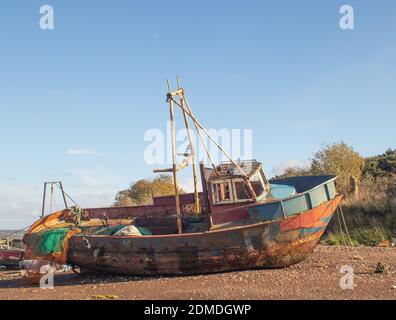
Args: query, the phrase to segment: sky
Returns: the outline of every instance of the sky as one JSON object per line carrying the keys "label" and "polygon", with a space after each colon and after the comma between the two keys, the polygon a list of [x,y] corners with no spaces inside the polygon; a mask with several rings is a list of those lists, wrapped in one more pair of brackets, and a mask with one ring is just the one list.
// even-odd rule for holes
{"label": "sky", "polygon": [[[108,1],[2,0],[0,8],[0,229],[21,228],[30,224],[40,215],[43,182],[61,180],[67,193],[83,207],[111,205],[117,191],[126,189],[132,181],[153,176],[153,166],[146,163],[143,155],[148,143],[143,138],[150,128],[165,130],[169,112],[165,99],[167,90],[166,81],[179,75],[196,117],[208,128],[252,129],[253,157],[262,162],[268,176],[274,175],[289,165],[304,165],[323,144],[344,140],[363,156],[382,153],[388,148],[396,148],[396,106],[396,2],[367,0],[323,1],[308,0],[256,1],[172,1],[130,1],[122,0]],[[346,3],[354,8],[354,30],[340,29],[340,7]],[[39,23],[42,15],[39,8],[48,4],[54,8],[54,30],[42,30]],[[191,189],[191,179],[186,176],[181,179],[185,189]],[[58,196],[53,207],[62,207]]]}

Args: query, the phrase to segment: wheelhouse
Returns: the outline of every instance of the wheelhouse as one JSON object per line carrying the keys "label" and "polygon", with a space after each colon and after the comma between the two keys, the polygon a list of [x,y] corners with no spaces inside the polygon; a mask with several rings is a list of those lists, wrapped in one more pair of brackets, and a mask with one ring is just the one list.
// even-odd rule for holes
{"label": "wheelhouse", "polygon": [[262,168],[262,164],[254,160],[239,162],[237,167],[234,163],[228,162],[224,162],[220,165],[216,167],[216,170],[210,170],[209,176],[207,180],[208,184],[209,198],[213,206],[249,202],[259,201],[265,197],[269,190],[269,184]]}

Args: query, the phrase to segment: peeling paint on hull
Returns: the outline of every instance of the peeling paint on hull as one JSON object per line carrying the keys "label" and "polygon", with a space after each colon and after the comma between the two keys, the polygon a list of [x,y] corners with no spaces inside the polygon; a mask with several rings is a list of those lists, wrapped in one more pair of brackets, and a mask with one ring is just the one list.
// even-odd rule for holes
{"label": "peeling paint on hull", "polygon": [[129,275],[179,275],[220,272],[245,269],[286,267],[304,260],[314,249],[339,203],[343,197],[339,195],[333,199],[324,203],[319,206],[288,218],[199,233],[145,236],[141,237],[121,236],[117,237],[109,236],[76,235],[70,239],[69,248],[69,262],[86,270]]}

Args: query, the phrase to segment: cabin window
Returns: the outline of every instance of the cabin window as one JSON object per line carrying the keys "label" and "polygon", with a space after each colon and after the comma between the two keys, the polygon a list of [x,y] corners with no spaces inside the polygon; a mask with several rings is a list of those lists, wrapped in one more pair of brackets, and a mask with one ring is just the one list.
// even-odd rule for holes
{"label": "cabin window", "polygon": [[236,196],[237,200],[250,200],[251,197],[250,196],[245,183],[244,181],[237,181],[234,183]]}
{"label": "cabin window", "polygon": [[221,182],[213,183],[213,188],[214,202],[217,203],[226,203],[231,202],[231,184],[228,180],[227,182]]}
{"label": "cabin window", "polygon": [[254,191],[257,197],[259,196],[265,191],[264,186],[263,179],[260,172],[255,173],[250,179],[251,184]]}

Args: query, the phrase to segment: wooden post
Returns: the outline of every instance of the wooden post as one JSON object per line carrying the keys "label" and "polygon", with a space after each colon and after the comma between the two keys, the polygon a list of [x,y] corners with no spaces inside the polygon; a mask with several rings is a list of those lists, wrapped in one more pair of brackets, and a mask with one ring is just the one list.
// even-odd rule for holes
{"label": "wooden post", "polygon": [[357,198],[359,193],[357,180],[356,177],[352,176],[350,178],[350,183],[352,194],[355,198]]}
{"label": "wooden post", "polygon": [[[175,199],[175,205],[176,209],[177,221],[178,233],[181,234],[182,232],[182,226],[180,210],[180,203],[178,186],[177,177],[177,164],[175,140],[175,126],[174,121],[173,104],[173,100],[171,97],[169,100],[170,107],[170,111],[171,133],[172,146],[173,166],[173,177],[174,181]],[[168,81],[168,86],[169,92],[170,94],[171,90],[169,79]]]}
{"label": "wooden post", "polygon": [[209,195],[207,187],[207,183],[205,175],[205,171],[204,164],[203,162],[200,162],[200,171],[202,187],[204,198],[206,210],[205,211],[206,216],[209,230],[212,228],[213,224],[211,213],[210,203],[209,199]]}
{"label": "wooden post", "polygon": [[[200,211],[199,199],[198,186],[197,178],[196,161],[195,149],[191,136],[187,115],[184,109],[183,111],[183,115],[186,128],[190,146],[191,150],[192,158],[193,178],[194,182],[194,189],[195,205],[194,210],[196,215],[198,215]],[[181,105],[184,107],[184,92],[181,87],[179,77],[177,77],[178,86],[179,92],[179,96]]]}

